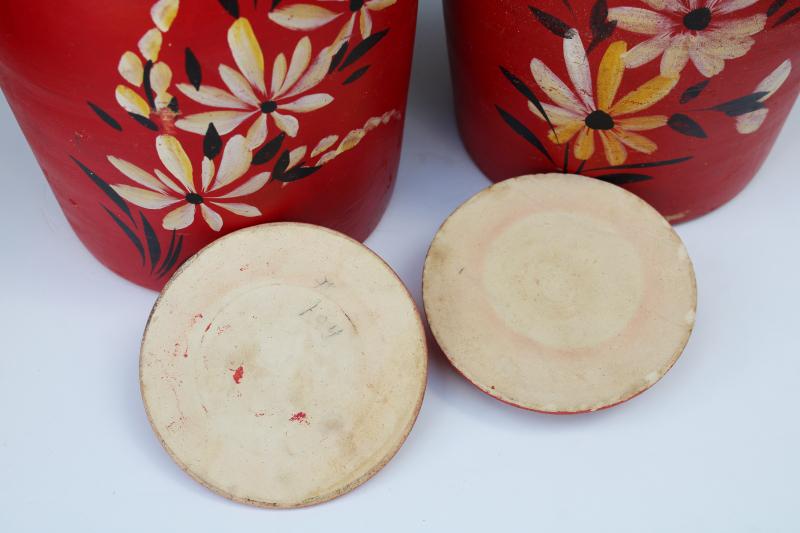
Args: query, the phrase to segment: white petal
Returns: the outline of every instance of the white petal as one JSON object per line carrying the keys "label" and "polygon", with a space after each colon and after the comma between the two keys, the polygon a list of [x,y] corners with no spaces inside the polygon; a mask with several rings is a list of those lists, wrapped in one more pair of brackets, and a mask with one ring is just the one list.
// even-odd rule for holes
{"label": "white petal", "polygon": [[299,131],[299,122],[295,117],[288,115],[284,115],[274,111],[271,115],[276,124],[277,127],[291,137],[296,137]]}
{"label": "white petal", "polygon": [[271,11],[268,16],[274,22],[286,28],[297,30],[311,30],[322,26],[332,21],[341,15],[321,7],[308,4],[295,4],[283,8]]}
{"label": "white petal", "polygon": [[130,51],[126,51],[122,56],[118,65],[118,71],[123,78],[130,84],[136,87],[140,87],[143,82],[144,71],[142,62],[138,55]]}
{"label": "white petal", "polygon": [[539,59],[533,59],[531,63],[531,70],[534,78],[538,85],[548,96],[552,101],[561,107],[582,115],[586,114],[584,106],[579,102],[570,88]]}
{"label": "white petal", "polygon": [[211,190],[216,190],[225,186],[237,180],[243,176],[251,166],[252,160],[252,155],[247,140],[244,136],[238,135],[232,138],[225,146],[222,158],[215,182]]}
{"label": "white petal", "polygon": [[755,92],[766,92],[767,95],[760,99],[764,101],[771,97],[786,81],[791,73],[792,67],[791,61],[787,59],[775,70],[768,76],[756,87]]}
{"label": "white petal", "polygon": [[152,190],[160,192],[166,192],[166,189],[162,183],[151,174],[131,163],[113,156],[108,156],[107,159],[116,169],[131,180]]}
{"label": "white petal", "polygon": [[179,0],[159,0],[151,7],[151,18],[158,28],[163,32],[169,31],[174,20],[177,15],[179,7]]}
{"label": "white petal", "polygon": [[718,75],[724,68],[725,64],[724,60],[714,55],[707,53],[703,48],[704,39],[696,38],[690,47],[689,54],[691,60],[700,73],[709,78]]}
{"label": "white petal", "polygon": [[187,202],[186,204],[168,213],[163,220],[162,225],[166,230],[178,230],[183,229],[191,225],[194,221],[196,210],[196,205]]}
{"label": "white petal", "polygon": [[259,106],[261,102],[254,92],[248,81],[237,71],[225,65],[219,65],[219,72],[223,81],[233,95],[243,102],[255,107]]}
{"label": "white petal", "polygon": [[290,160],[289,164],[287,168],[291,169],[301,163],[307,152],[307,146],[300,146],[290,152]]}
{"label": "white petal", "polygon": [[681,34],[673,38],[671,43],[663,54],[660,69],[663,76],[676,76],[680,74],[687,65],[689,57],[688,53],[689,41],[687,35]]}
{"label": "white petal", "polygon": [[209,187],[213,181],[216,171],[214,161],[206,157],[204,157],[202,163],[202,191],[204,192],[209,190]]}
{"label": "white petal", "polygon": [[162,44],[163,38],[161,33],[157,28],[153,28],[146,32],[139,42],[138,46],[142,56],[147,60],[156,62],[158,58]]}
{"label": "white petal", "polygon": [[303,93],[317,86],[327,75],[332,61],[333,56],[338,50],[337,46],[335,50],[331,47],[327,47],[319,54],[311,66],[293,88],[283,95],[283,98],[289,98]]}
{"label": "white petal", "polygon": [[192,100],[206,106],[212,107],[238,109],[248,109],[249,106],[236,97],[221,89],[204,85],[198,90],[192,85],[182,83],[177,85],[178,90]]}
{"label": "white petal", "polygon": [[124,85],[118,85],[115,93],[116,99],[119,105],[128,112],[145,117],[149,116],[151,111],[149,105],[144,99],[131,89]]}
{"label": "white petal", "polygon": [[750,134],[756,132],[763,124],[769,112],[768,108],[763,108],[737,117],[736,127],[738,132],[741,134]]}
{"label": "white petal", "polygon": [[367,38],[371,35],[373,25],[371,16],[368,9],[364,6],[361,11],[360,24],[360,32],[363,40]]}
{"label": "white petal", "polygon": [[326,151],[334,145],[339,139],[338,135],[331,135],[321,140],[312,152],[311,156],[312,158],[316,157]]}
{"label": "white petal", "polygon": [[224,195],[217,197],[219,199],[225,199],[246,196],[257,192],[263,188],[269,181],[271,177],[271,172],[264,172],[256,175],[246,181],[243,185]]}
{"label": "white petal", "polygon": [[720,0],[715,6],[712,11],[716,13],[724,14],[729,13],[743,9],[755,4],[759,0]]}
{"label": "white petal", "polygon": [[356,147],[361,141],[365,137],[366,133],[363,129],[358,129],[350,132],[342,141],[339,145],[336,151],[337,155],[352,149]]}
{"label": "white petal", "polygon": [[663,34],[651,38],[639,43],[625,53],[623,57],[626,67],[631,68],[636,68],[646,64],[653,60],[662,54],[671,43],[671,37],[667,34]]}
{"label": "white petal", "polygon": [[288,67],[286,58],[284,54],[280,52],[274,61],[271,86],[271,92],[274,97],[278,93],[286,78],[287,71]]}
{"label": "white petal", "polygon": [[215,111],[191,115],[176,121],[175,126],[182,130],[203,135],[207,132],[210,123],[214,123],[216,130],[222,135],[226,135],[232,131],[248,118],[255,114],[255,112],[229,111]]}
{"label": "white petal", "polygon": [[257,208],[246,204],[236,203],[231,203],[213,202],[212,200],[211,204],[215,206],[226,210],[237,215],[245,217],[256,217],[261,216],[261,211]]}
{"label": "white petal", "polygon": [[182,200],[157,192],[122,184],[110,185],[116,192],[126,200],[140,207],[157,210],[177,203]]}
{"label": "white petal", "polygon": [[262,112],[249,128],[246,136],[249,148],[253,150],[259,147],[265,142],[268,132],[267,116]]}
{"label": "white petal", "polygon": [[239,18],[230,28],[228,32],[228,42],[235,61],[240,71],[253,87],[259,90],[262,94],[266,94],[264,63],[263,53],[254,33],[251,25],[246,18]]}
{"label": "white petal", "polygon": [[564,56],[568,72],[578,95],[588,109],[593,110],[595,106],[593,93],[592,80],[589,63],[583,44],[577,31],[573,31],[573,38],[564,39]]}
{"label": "white petal", "polygon": [[154,172],[160,181],[171,190],[180,196],[184,196],[187,192],[183,190],[171,179],[165,173],[158,169],[154,169]]}
{"label": "white petal", "polygon": [[210,228],[214,231],[218,232],[222,229],[223,221],[221,216],[206,205],[201,203],[200,207],[202,216]]}
{"label": "white petal", "polygon": [[618,7],[609,9],[608,20],[617,22],[619,28],[636,33],[651,35],[656,35],[670,31],[676,24],[672,22],[669,18],[659,13],[646,9],[631,7]]}
{"label": "white petal", "polygon": [[[562,125],[568,122],[573,122],[585,119],[584,115],[578,115],[571,111],[545,103],[541,103],[542,106],[553,125],[558,126]],[[540,119],[545,120],[545,118],[533,103],[529,102],[528,106],[530,111]]]}
{"label": "white petal", "polygon": [[289,70],[285,80],[280,90],[272,96],[276,99],[294,86],[310,64],[312,51],[311,42],[307,36],[300,40],[295,49],[292,58]]}
{"label": "white petal", "polygon": [[305,96],[286,104],[281,104],[277,107],[282,110],[290,112],[303,113],[310,112],[326,106],[331,103],[334,99],[331,95],[320,93]]}
{"label": "white petal", "polygon": [[162,162],[172,175],[176,177],[181,184],[190,192],[195,192],[193,180],[193,170],[191,162],[189,158],[178,139],[169,135],[159,135],[156,140],[156,148]]}
{"label": "white petal", "polygon": [[157,95],[165,93],[169,88],[172,82],[172,72],[169,66],[163,62],[157,62],[152,68],[150,74],[150,79],[151,87]]}
{"label": "white petal", "polygon": [[379,11],[387,8],[395,4],[397,0],[368,0],[364,5],[369,9],[375,11]]}

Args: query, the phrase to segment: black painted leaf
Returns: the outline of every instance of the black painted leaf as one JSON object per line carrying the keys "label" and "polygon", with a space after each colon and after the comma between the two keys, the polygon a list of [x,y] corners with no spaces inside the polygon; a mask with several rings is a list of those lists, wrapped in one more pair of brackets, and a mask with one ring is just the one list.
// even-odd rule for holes
{"label": "black painted leaf", "polygon": [[173,96],[169,103],[167,107],[173,112],[177,114],[180,111],[179,104],[177,97]]}
{"label": "black painted leaf", "polygon": [[549,161],[555,165],[555,162],[545,147],[534,133],[518,120],[503,109],[496,105],[496,107],[503,120],[518,134],[545,156]]}
{"label": "black painted leaf", "polygon": [[767,92],[757,92],[743,97],[720,104],[711,108],[711,109],[722,112],[729,116],[734,117],[749,113],[755,111],[764,107],[764,105],[760,100],[768,94]]}
{"label": "black painted leaf", "polygon": [[389,33],[389,28],[380,32],[371,35],[362,41],[352,49],[352,50],[339,68],[339,72],[351,65],[363,56],[376,45]]}
{"label": "black painted leaf", "polygon": [[591,172],[609,170],[640,169],[659,167],[664,166],[668,166],[681,163],[692,159],[693,155],[680,158],[651,162],[618,165],[605,167],[600,167],[588,170],[585,172]]}
{"label": "black painted leaf", "polygon": [[545,119],[549,127],[554,131],[554,127],[549,117],[540,101],[529,87],[524,82],[502,66],[500,68],[503,74],[519,92],[529,100],[537,109]]}
{"label": "black painted leaf", "polygon": [[95,173],[74,157],[70,156],[70,157],[92,181],[95,185],[99,187],[120,210],[127,215],[130,220],[135,224],[135,222],[131,212],[125,200],[107,183]]}
{"label": "black painted leaf", "polygon": [[144,68],[143,87],[145,92],[145,96],[149,105],[151,109],[156,109],[155,98],[155,93],[152,87],[151,82],[150,76],[153,66],[153,60],[148,60],[145,65]]}
{"label": "black painted leaf", "polygon": [[706,79],[686,89],[683,93],[680,98],[680,103],[685,104],[692,100],[696,99],[700,95],[710,82],[710,79]]}
{"label": "black painted leaf", "polygon": [[536,19],[547,29],[554,34],[561,38],[570,39],[574,37],[576,33],[576,31],[563,21],[552,15],[532,6],[528,7]]}
{"label": "black painted leaf", "polygon": [[148,118],[135,113],[131,113],[127,113],[138,123],[143,126],[152,131],[159,131],[158,125]]}
{"label": "black painted leaf", "polygon": [[145,253],[143,244],[139,238],[124,222],[105,206],[102,206],[107,213],[122,230],[138,251],[140,255],[143,266],[145,262]]}
{"label": "black painted leaf", "polygon": [[562,0],[562,4],[571,12],[569,13],[574,13],[570,0]]}
{"label": "black painted leaf", "polygon": [[569,164],[570,148],[570,144],[568,141],[565,145],[564,157],[563,172],[568,174],[569,170]]}
{"label": "black painted leaf", "polygon": [[160,275],[164,273],[168,260],[171,258],[175,248],[176,240],[176,232],[177,231],[173,230],[168,248],[166,253],[164,256],[164,261],[156,273]]}
{"label": "black painted leaf", "polygon": [[699,124],[687,115],[678,113],[671,116],[668,121],[668,126],[679,133],[689,136],[699,138],[707,138],[707,134]]}
{"label": "black painted leaf", "polygon": [[98,106],[91,102],[86,102],[89,106],[98,116],[101,119],[107,124],[114,129],[118,131],[122,131],[122,126],[112,117],[106,112]]}
{"label": "black painted leaf", "polygon": [[154,271],[161,257],[161,247],[157,236],[152,226],[142,212],[140,210],[140,216],[147,245],[150,258],[151,268],[151,272]]}
{"label": "black painted leaf", "polygon": [[275,176],[276,180],[287,183],[297,181],[308,177],[317,172],[322,167],[309,167],[299,166],[294,168],[293,168],[287,172]]}
{"label": "black painted leaf", "polygon": [[590,17],[590,25],[592,33],[592,40],[587,50],[587,53],[591,52],[595,47],[605,40],[611,37],[617,26],[617,21],[608,21],[608,6],[606,0],[597,0],[592,9]]}
{"label": "black painted leaf", "polygon": [[348,50],[349,45],[349,41],[345,41],[340,48],[332,58],[330,67],[329,68],[329,74],[335,71],[338,66],[340,65],[346,54]]}
{"label": "black painted leaf", "polygon": [[279,177],[286,173],[286,172],[291,161],[290,151],[286,150],[281,154],[273,170],[272,175],[273,179],[279,179]]}
{"label": "black painted leaf", "polygon": [[621,185],[635,183],[643,181],[651,180],[653,176],[635,173],[616,173],[612,174],[608,174],[596,177],[599,179],[616,185]]}
{"label": "black painted leaf", "polygon": [[219,0],[220,3],[225,10],[233,17],[238,19],[240,15],[238,0]]}
{"label": "black painted leaf", "polygon": [[776,13],[785,5],[788,0],[775,0],[770,6],[767,11],[767,16],[770,17]]}
{"label": "black painted leaf", "polygon": [[286,137],[286,133],[281,133],[258,150],[254,155],[252,161],[252,165],[261,165],[267,163],[273,159],[280,149]]}
{"label": "black painted leaf", "polygon": [[202,82],[202,68],[197,58],[190,48],[185,48],[185,67],[187,76],[191,84],[198,90],[200,89]]}
{"label": "black painted leaf", "polygon": [[177,262],[180,256],[182,249],[184,238],[183,236],[180,236],[178,240],[177,244],[172,254],[165,262],[159,275],[159,279],[162,278],[171,271]]}
{"label": "black painted leaf", "polygon": [[357,70],[346,79],[342,84],[347,85],[356,81],[362,77],[369,69],[371,65],[367,65]]}
{"label": "black painted leaf", "polygon": [[222,149],[223,143],[221,138],[215,126],[212,121],[209,125],[206,133],[204,137],[203,148],[205,157],[212,160],[215,159]]}
{"label": "black painted leaf", "polygon": [[800,6],[787,12],[780,17],[772,27],[774,28],[779,26],[785,23],[795,16],[800,12]]}

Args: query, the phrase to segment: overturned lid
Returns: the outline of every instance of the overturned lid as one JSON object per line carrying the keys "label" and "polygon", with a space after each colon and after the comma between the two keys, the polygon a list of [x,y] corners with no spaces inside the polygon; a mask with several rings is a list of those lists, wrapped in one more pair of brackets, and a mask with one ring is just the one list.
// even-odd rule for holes
{"label": "overturned lid", "polygon": [[572,413],[592,411],[624,402],[653,385],[671,368],[683,351],[695,322],[696,292],[694,272],[686,248],[668,222],[648,204],[623,189],[595,179],[563,174],[547,174],[509,179],[479,193],[455,211],[442,226],[430,248],[424,271],[424,303],[431,329],[443,352],[464,376],[488,394],[519,407],[551,413]]}
{"label": "overturned lid", "polygon": [[168,283],[153,310],[142,344],[140,370],[142,395],[151,424],[169,454],[192,477],[214,491],[233,500],[264,507],[298,507],[323,502],[354,489],[381,469],[399,449],[417,417],[426,383],[427,358],[424,331],[412,298],[390,267],[366,247],[334,231],[308,225],[284,223],[247,228],[214,242],[187,262]]}

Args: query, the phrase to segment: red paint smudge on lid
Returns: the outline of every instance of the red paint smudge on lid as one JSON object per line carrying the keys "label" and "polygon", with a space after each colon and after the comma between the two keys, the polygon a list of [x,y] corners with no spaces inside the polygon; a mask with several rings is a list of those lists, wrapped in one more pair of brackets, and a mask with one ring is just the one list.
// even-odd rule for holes
{"label": "red paint smudge on lid", "polygon": [[234,371],[233,378],[236,384],[240,384],[242,379],[243,379],[244,374],[244,370],[243,366],[240,366]]}
{"label": "red paint smudge on lid", "polygon": [[209,323],[205,329],[205,332],[208,332],[211,328],[212,327],[212,323]]}
{"label": "red paint smudge on lid", "polygon": [[301,411],[301,412],[296,413],[289,419],[291,420],[289,421],[302,423],[307,421],[307,415],[306,413]]}

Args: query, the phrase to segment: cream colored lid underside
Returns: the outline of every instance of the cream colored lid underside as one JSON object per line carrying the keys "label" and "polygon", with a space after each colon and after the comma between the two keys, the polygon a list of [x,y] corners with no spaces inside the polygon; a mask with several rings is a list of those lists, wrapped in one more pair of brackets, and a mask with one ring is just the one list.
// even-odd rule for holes
{"label": "cream colored lid underside", "polygon": [[260,506],[294,507],[322,502],[352,489],[373,475],[393,456],[410,430],[420,407],[426,379],[426,347],[421,323],[410,296],[390,268],[365,247],[335,232],[298,224],[275,224],[242,230],[216,242],[193,259],[174,277],[157,303],[146,332],[141,355],[141,384],[144,401],[152,424],[170,455],[195,479],[227,497]]}
{"label": "cream colored lid underside", "polygon": [[515,405],[548,412],[578,412],[594,410],[624,401],[651,386],[666,373],[682,352],[694,324],[696,301],[694,273],[686,249],[667,221],[643,201],[618,187],[584,177],[553,174],[510,179],[481,192],[457,210],[444,224],[431,246],[424,274],[424,301],[431,328],[443,351],[466,377],[490,394]]}

